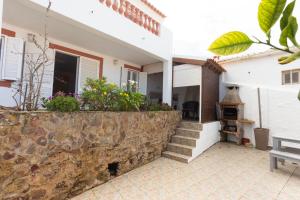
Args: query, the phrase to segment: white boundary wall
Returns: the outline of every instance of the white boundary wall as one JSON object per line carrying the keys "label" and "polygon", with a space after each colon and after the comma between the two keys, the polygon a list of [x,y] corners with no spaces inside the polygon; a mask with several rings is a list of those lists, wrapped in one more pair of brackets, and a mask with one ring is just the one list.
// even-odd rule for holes
{"label": "white boundary wall", "polygon": [[254,126],[245,126],[245,138],[249,138],[254,145],[255,143],[253,128],[258,127],[259,125],[258,99],[257,92],[257,87],[261,88],[262,120],[264,128],[270,128],[270,136],[269,145],[272,145],[271,136],[275,135],[296,137],[300,138],[300,103],[297,98],[297,95],[300,88],[300,85],[282,85],[281,75],[281,71],[300,68],[300,60],[287,65],[279,65],[276,59],[282,55],[276,54],[278,55],[265,56],[234,61],[224,63],[223,66],[227,71],[222,77],[220,83],[220,100],[222,100],[226,92],[225,84],[236,84],[240,85],[240,96],[245,105],[245,118],[256,121]]}

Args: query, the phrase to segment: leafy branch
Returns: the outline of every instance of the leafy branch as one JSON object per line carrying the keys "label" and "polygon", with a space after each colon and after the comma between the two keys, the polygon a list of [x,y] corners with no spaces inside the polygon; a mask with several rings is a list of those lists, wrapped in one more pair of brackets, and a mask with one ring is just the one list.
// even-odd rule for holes
{"label": "leafy branch", "polygon": [[[292,15],[297,0],[292,1],[286,6],[288,0],[261,0],[258,11],[258,20],[260,28],[264,32],[266,36],[266,40],[265,42],[261,40],[256,37],[253,37],[255,40],[250,39],[247,34],[237,31],[230,32],[223,35],[217,39],[210,45],[209,50],[215,54],[224,56],[228,55],[237,54],[245,51],[250,48],[254,44],[265,45],[288,54],[289,55],[279,58],[278,61],[281,64],[287,64],[295,60],[300,58],[300,46],[296,39],[296,35],[298,30],[298,25],[296,17]],[[281,34],[279,40],[281,47],[279,47],[271,43],[272,34],[272,29],[273,27],[280,18],[280,22]],[[290,47],[289,42],[298,50],[292,51]]]}
{"label": "leafy branch", "polygon": [[[266,40],[265,42],[253,36],[254,40],[250,39],[245,33],[237,31],[229,32],[223,35],[217,39],[210,45],[209,50],[215,54],[224,56],[236,54],[243,52],[250,48],[253,44],[264,45],[268,46],[274,49],[287,53],[287,55],[279,58],[278,61],[282,65],[290,63],[300,58],[300,46],[296,39],[296,35],[298,30],[298,25],[296,17],[293,16],[293,12],[296,4],[296,0],[294,0],[287,5],[287,0],[261,0],[258,10],[258,20],[260,28],[264,32],[266,36]],[[280,24],[281,34],[279,40],[281,47],[279,47],[271,43],[272,34],[272,29],[273,27],[280,18]],[[291,42],[295,50],[291,50],[289,42],[290,44]],[[300,91],[299,93],[298,98],[300,102]]]}

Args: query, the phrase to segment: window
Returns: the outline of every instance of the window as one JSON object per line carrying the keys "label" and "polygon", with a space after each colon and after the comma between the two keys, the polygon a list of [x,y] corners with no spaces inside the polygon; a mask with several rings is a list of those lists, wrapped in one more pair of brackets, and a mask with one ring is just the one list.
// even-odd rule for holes
{"label": "window", "polygon": [[127,80],[128,86],[127,84],[127,89],[133,91],[133,92],[137,92],[138,88],[139,76],[139,72],[135,71],[130,71],[130,69],[127,73]]}
{"label": "window", "polygon": [[294,69],[296,70],[292,70],[284,71],[282,73],[282,83],[283,85],[296,84],[300,84],[300,69]]}

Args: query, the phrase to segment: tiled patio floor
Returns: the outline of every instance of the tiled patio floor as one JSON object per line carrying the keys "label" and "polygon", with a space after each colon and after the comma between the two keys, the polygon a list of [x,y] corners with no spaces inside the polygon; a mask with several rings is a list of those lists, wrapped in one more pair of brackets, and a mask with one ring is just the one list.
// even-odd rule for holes
{"label": "tiled patio floor", "polygon": [[267,152],[260,151],[231,144],[220,143],[210,149],[188,165],[167,159],[161,158],[149,164],[130,172],[111,181],[105,184],[95,188],[73,199],[74,200],[200,200],[204,199],[227,200],[269,200],[273,199],[288,200],[300,200],[300,167],[288,163],[284,166],[279,165],[280,169],[272,173],[269,170],[269,158]]}

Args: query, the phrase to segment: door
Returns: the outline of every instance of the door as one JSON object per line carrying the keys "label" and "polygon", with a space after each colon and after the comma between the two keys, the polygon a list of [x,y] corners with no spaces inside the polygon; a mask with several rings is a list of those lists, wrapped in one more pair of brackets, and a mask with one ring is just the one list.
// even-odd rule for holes
{"label": "door", "polygon": [[78,82],[78,92],[79,94],[82,93],[83,89],[85,86],[86,81],[88,78],[96,80],[97,79],[99,79],[99,61],[83,57],[80,57],[79,73]]}
{"label": "door", "polygon": [[53,95],[54,95],[58,92],[62,92],[69,95],[74,95],[76,92],[77,69],[78,61],[78,57],[66,54],[60,52],[56,52],[55,59],[54,75],[53,88]]}

